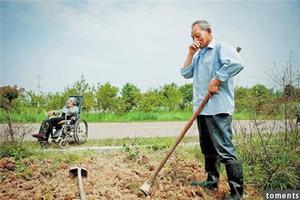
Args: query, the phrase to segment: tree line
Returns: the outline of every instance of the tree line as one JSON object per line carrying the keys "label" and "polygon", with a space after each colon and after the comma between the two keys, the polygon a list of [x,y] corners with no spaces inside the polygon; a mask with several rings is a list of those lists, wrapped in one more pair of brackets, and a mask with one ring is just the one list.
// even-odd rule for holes
{"label": "tree line", "polygon": [[[58,109],[64,105],[69,95],[80,95],[84,96],[84,107],[86,112],[114,113],[121,114],[133,111],[144,112],[162,112],[185,111],[191,111],[192,105],[193,88],[192,84],[186,84],[179,86],[174,83],[166,84],[160,87],[143,92],[135,85],[131,83],[127,83],[120,88],[117,87],[108,82],[94,86],[87,83],[83,76],[81,79],[73,83],[73,85],[65,88],[62,92],[48,93],[43,93],[39,94],[35,92],[31,91],[22,90],[19,96],[14,102],[17,113],[29,109],[35,112],[54,109]],[[290,84],[285,87],[283,91],[279,92],[260,84],[256,84],[250,88],[240,87],[235,88],[235,94],[236,112],[252,112],[254,108],[264,109],[264,105],[270,105],[270,101],[276,97],[280,96],[290,97],[296,101],[300,99],[300,89],[295,87]]]}
{"label": "tree line", "polygon": [[20,97],[18,101],[24,105],[23,107],[32,107],[36,109],[57,109],[64,105],[69,95],[82,95],[84,98],[84,107],[86,112],[117,113],[124,113],[132,111],[150,112],[167,111],[173,111],[189,109],[191,105],[192,97],[192,84],[186,84],[178,87],[175,83],[167,84],[159,88],[153,89],[143,92],[136,85],[131,83],[127,83],[120,88],[117,87],[108,82],[94,86],[89,85],[82,76],[81,80],[77,81],[71,86],[65,88],[63,92],[47,93],[43,93],[39,94],[32,91],[25,91]]}

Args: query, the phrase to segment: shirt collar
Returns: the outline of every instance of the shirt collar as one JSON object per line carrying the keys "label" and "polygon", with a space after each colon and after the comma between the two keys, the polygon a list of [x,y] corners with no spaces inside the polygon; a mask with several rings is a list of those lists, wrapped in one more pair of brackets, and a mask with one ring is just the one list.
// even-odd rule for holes
{"label": "shirt collar", "polygon": [[211,42],[204,48],[199,50],[198,55],[202,54],[201,53],[201,52],[205,52],[207,48],[214,49],[215,48],[217,44],[215,39],[211,40]]}
{"label": "shirt collar", "polygon": [[215,39],[212,39],[210,43],[209,43],[207,47],[212,49],[216,47],[216,43]]}

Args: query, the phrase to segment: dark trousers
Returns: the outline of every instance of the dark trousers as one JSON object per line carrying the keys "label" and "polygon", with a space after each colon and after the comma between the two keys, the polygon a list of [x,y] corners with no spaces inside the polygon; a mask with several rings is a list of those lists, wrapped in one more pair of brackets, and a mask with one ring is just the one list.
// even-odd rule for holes
{"label": "dark trousers", "polygon": [[41,133],[45,135],[45,140],[48,140],[49,136],[52,132],[53,128],[54,127],[58,128],[62,126],[61,125],[57,124],[61,121],[65,119],[65,117],[54,117],[56,118],[51,118],[43,121],[41,125],[39,133]]}
{"label": "dark trousers", "polygon": [[212,157],[212,158],[216,157],[220,158],[221,162],[226,164],[232,160],[237,160],[235,148],[232,142],[232,116],[228,114],[218,114],[216,115],[211,115],[207,116],[205,115],[201,115],[197,117],[198,130],[199,132],[200,146],[203,154],[207,157]]}

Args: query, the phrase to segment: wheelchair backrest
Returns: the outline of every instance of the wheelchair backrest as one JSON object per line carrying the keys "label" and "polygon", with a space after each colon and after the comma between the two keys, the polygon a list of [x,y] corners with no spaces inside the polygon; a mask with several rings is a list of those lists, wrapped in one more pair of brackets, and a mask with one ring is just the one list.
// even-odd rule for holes
{"label": "wheelchair backrest", "polygon": [[69,98],[75,98],[77,103],[76,102],[76,106],[80,107],[79,108],[79,113],[80,115],[83,104],[83,96],[69,96]]}

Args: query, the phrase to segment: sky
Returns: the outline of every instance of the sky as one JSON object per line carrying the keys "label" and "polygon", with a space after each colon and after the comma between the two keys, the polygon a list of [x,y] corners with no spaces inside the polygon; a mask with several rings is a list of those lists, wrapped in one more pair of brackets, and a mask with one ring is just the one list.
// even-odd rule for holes
{"label": "sky", "polygon": [[191,39],[190,35],[191,25],[195,20],[204,19],[211,23],[214,39],[225,41],[235,47],[239,45],[242,49],[241,54],[246,68],[236,78],[236,86],[250,87],[259,83],[272,87],[271,78],[274,65],[284,68],[290,57],[300,60],[300,11],[300,1],[154,1],[5,1],[1,0],[1,64],[0,75],[1,85],[17,85],[29,90],[45,92],[53,92],[62,91],[65,87],[70,86],[83,75],[87,82],[94,86],[108,82],[116,86],[121,87],[128,82],[136,84],[143,91],[161,86],[173,82],[179,85],[193,82],[183,78],[180,74],[180,69],[186,56]]}

